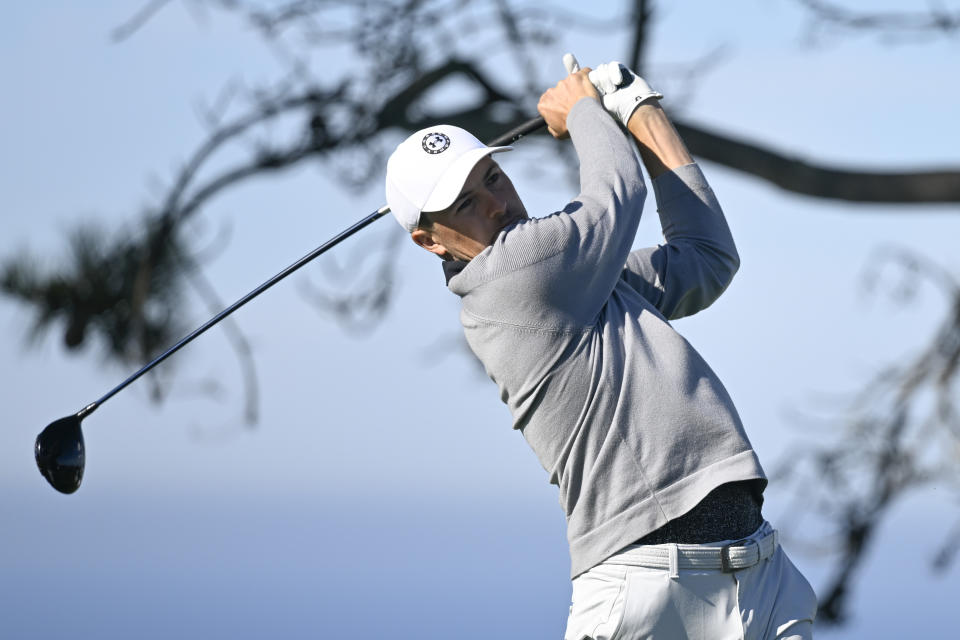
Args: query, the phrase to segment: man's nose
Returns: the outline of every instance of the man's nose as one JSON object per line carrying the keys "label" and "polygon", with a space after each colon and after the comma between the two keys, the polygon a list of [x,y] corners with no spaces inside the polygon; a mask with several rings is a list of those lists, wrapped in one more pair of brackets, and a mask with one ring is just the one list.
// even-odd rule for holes
{"label": "man's nose", "polygon": [[501,218],[506,212],[506,202],[497,195],[491,192],[487,191],[485,195],[487,200],[485,209],[490,218]]}

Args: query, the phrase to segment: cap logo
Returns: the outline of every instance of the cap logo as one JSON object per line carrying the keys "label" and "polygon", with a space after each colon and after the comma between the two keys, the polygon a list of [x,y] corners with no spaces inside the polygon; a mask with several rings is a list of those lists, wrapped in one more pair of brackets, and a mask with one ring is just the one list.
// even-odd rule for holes
{"label": "cap logo", "polygon": [[425,151],[430,154],[437,154],[442,152],[448,148],[451,143],[448,136],[439,132],[432,132],[423,137],[422,146]]}

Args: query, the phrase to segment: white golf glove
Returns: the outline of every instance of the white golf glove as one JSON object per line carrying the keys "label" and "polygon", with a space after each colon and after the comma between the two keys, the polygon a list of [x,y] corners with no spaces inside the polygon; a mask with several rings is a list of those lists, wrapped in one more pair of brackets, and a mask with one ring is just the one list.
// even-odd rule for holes
{"label": "white golf glove", "polygon": [[[630,117],[639,105],[648,100],[663,98],[662,94],[652,89],[646,81],[618,62],[613,61],[598,66],[589,73],[588,77],[601,95],[603,105],[608,112],[627,126]],[[566,53],[562,58],[568,73],[573,73],[581,69],[573,54]]]}

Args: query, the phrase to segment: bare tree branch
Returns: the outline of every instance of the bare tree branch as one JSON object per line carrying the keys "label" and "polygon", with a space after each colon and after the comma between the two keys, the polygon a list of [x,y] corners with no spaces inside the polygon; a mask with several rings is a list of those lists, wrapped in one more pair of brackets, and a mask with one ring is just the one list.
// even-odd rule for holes
{"label": "bare tree branch", "polygon": [[935,203],[960,202],[960,168],[944,168],[930,171],[878,172],[841,169],[804,161],[763,146],[714,132],[675,118],[674,124],[693,154],[700,157],[770,182],[788,191],[819,198],[861,202],[898,204],[911,203]]}
{"label": "bare tree branch", "polygon": [[952,11],[932,6],[926,12],[915,12],[893,11],[883,12],[855,11],[826,0],[796,0],[802,5],[807,8],[816,19],[825,23],[850,30],[891,35],[907,35],[940,34],[954,36],[960,28],[960,9]]}
{"label": "bare tree branch", "polygon": [[629,60],[629,65],[639,76],[645,76],[645,50],[649,42],[650,27],[653,21],[653,9],[649,0],[633,0],[632,21],[634,26],[631,41]]}
{"label": "bare tree branch", "polygon": [[[947,312],[929,345],[907,361],[888,366],[866,384],[839,420],[841,428],[832,430],[813,442],[794,450],[790,460],[776,471],[833,533],[835,556],[832,575],[820,593],[818,621],[828,624],[841,624],[849,617],[849,596],[878,530],[893,507],[919,489],[933,485],[950,489],[954,500],[960,497],[960,430],[957,417],[958,365],[960,361],[960,286],[947,272],[922,256],[901,249],[885,249],[866,276],[871,288],[880,282],[881,269],[891,266],[901,271],[903,277],[893,289],[898,298],[916,295],[921,283],[930,282],[948,299]],[[932,567],[942,569],[953,557],[943,551],[932,558]],[[944,550],[957,535],[956,530],[948,536]]]}
{"label": "bare tree branch", "polygon": [[[243,381],[245,402],[244,418],[247,425],[252,426],[258,422],[259,410],[259,388],[253,354],[249,342],[241,330],[238,322],[232,317],[227,317],[222,321],[221,326],[238,359]],[[214,315],[221,312],[226,306],[217,294],[216,290],[203,273],[196,261],[182,254],[179,258],[183,265],[183,271],[199,295],[203,298],[210,313]]]}
{"label": "bare tree branch", "polygon": [[[302,280],[301,291],[304,297],[318,310],[333,317],[344,330],[359,334],[367,333],[379,324],[392,302],[395,291],[396,265],[399,254],[398,245],[408,237],[398,229],[392,229],[372,252],[368,245],[348,261],[349,268],[337,270],[337,277],[329,279],[337,284],[337,292],[333,291],[331,286],[321,287],[306,280]],[[374,263],[372,268],[363,269],[364,262],[371,257]]]}
{"label": "bare tree branch", "polygon": [[111,40],[115,42],[120,42],[126,39],[132,35],[137,31],[166,5],[172,0],[151,0],[125,22],[114,28],[111,34]]}

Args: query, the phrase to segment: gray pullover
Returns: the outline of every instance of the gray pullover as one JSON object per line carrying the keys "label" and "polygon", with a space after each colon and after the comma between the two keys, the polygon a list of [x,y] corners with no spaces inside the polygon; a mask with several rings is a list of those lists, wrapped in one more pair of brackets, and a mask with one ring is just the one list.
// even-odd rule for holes
{"label": "gray pullover", "polygon": [[560,211],[543,218],[526,220],[505,229],[493,243],[448,280],[448,287],[462,299],[461,320],[469,344],[495,382],[519,429],[558,488],[560,502],[566,514],[573,578],[639,538],[689,511],[714,488],[727,482],[765,477],[729,396],[714,372],[667,320],[690,315],[708,306],[722,293],[738,267],[738,255],[721,209],[697,165],[688,165],[658,177],[653,184],[666,244],[630,253],[647,190],[631,143],[595,99],[581,99],[569,113],[567,124],[580,161],[581,193]]}

